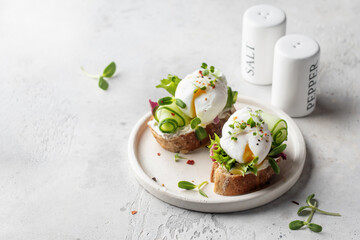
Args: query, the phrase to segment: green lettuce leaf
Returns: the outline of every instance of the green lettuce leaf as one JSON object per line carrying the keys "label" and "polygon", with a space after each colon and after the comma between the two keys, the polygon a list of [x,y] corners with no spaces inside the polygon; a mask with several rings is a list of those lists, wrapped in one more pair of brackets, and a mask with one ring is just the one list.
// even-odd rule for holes
{"label": "green lettuce leaf", "polygon": [[167,78],[161,80],[160,79],[161,83],[155,87],[158,88],[163,88],[167,91],[173,96],[175,95],[175,92],[178,85],[181,80],[180,78],[174,75],[169,74]]}
{"label": "green lettuce leaf", "polygon": [[221,166],[226,168],[228,172],[229,171],[236,165],[243,173],[244,174],[247,172],[251,172],[256,175],[258,170],[256,166],[258,159],[259,159],[257,155],[251,162],[247,163],[240,163],[236,162],[236,159],[232,158],[221,148],[220,143],[220,139],[217,134],[214,134],[214,139],[209,138],[211,142],[208,148],[210,148],[210,158],[214,161],[218,162]]}

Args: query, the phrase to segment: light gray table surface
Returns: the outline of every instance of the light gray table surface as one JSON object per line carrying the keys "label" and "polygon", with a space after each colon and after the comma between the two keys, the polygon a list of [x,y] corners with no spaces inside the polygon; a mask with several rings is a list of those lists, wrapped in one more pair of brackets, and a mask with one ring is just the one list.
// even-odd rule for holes
{"label": "light gray table surface", "polygon": [[[216,66],[226,74],[229,84],[243,96],[251,96],[266,102],[270,102],[271,86],[260,87],[244,82],[240,73],[242,14],[249,7],[263,1],[179,1],[156,0],[152,1],[2,1],[0,3],[0,188],[0,239],[64,239],[80,240],[107,239],[360,239],[359,173],[360,169],[360,103],[360,38],[360,1],[289,1],[283,0],[265,1],[281,8],[287,13],[287,32],[305,34],[317,40],[321,46],[321,78],[319,82],[317,107],[313,114],[305,118],[295,119],[304,136],[308,151],[304,170],[299,181],[285,194],[267,205],[246,211],[227,214],[207,214],[180,209],[158,200],[143,189],[131,174],[127,150],[128,137],[136,121],[149,111],[148,100],[164,96],[164,91],[153,87],[170,72],[183,77],[198,67],[203,60]],[[315,193],[323,209],[342,213],[342,217],[332,217],[316,214],[313,221],[323,226],[323,233],[317,234],[306,229],[292,232],[288,228],[288,222],[301,218],[296,215],[297,207],[292,201],[303,203],[307,195]],[[110,81],[110,87],[106,92],[98,88],[97,81],[84,76],[79,67],[83,66],[91,73],[100,73],[110,61],[116,61],[118,68],[118,75]],[[130,213],[134,210],[139,211],[135,216]]]}

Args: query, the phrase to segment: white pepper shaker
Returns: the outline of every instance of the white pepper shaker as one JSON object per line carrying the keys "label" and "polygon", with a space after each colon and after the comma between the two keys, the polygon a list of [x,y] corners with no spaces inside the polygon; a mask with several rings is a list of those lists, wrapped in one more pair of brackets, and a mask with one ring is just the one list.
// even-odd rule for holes
{"label": "white pepper shaker", "polygon": [[318,80],[318,74],[320,51],[320,46],[316,41],[307,36],[298,34],[293,34],[282,37],[278,40],[275,47],[274,58],[274,66],[272,92],[272,105],[277,106],[288,114],[293,117],[302,117],[308,115],[314,110],[316,102],[316,87]]}
{"label": "white pepper shaker", "polygon": [[277,40],[285,34],[286,28],[286,15],[282,10],[273,6],[264,4],[260,5],[256,5],[246,10],[243,16],[242,50],[242,56],[241,65],[243,78],[251,83],[259,85],[267,85],[272,83],[273,59],[274,47]]}

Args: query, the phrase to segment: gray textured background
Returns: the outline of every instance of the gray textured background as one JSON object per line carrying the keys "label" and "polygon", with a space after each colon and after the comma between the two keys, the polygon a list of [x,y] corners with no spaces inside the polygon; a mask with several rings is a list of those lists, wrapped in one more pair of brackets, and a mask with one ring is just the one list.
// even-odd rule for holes
{"label": "gray textured background", "polygon": [[[155,99],[164,95],[164,91],[153,88],[158,81],[170,72],[181,77],[197,68],[202,61],[215,65],[225,73],[230,84],[243,95],[270,101],[271,87],[259,87],[244,82],[240,75],[240,57],[242,13],[249,7],[263,1],[166,1],[4,1],[0,2],[0,189],[0,239],[71,239],[75,240],[110,239],[325,239],[360,239],[359,170],[360,107],[359,100],[360,26],[359,19],[360,1],[266,1],[285,10],[288,18],[287,33],[304,33],[317,40],[322,47],[321,63],[322,73],[319,85],[318,106],[310,117],[295,120],[302,131],[307,144],[308,155],[302,177],[292,189],[274,202],[252,210],[228,214],[205,214],[176,208],[154,198],[139,185],[129,171],[127,151],[127,141],[131,128],[139,118],[149,110],[147,102],[150,97]],[[313,221],[324,226],[321,234],[312,233],[307,229],[295,232],[288,229],[289,221],[300,218],[296,215],[297,207],[291,201],[303,202],[309,193],[316,193],[322,208],[344,214],[339,218],[316,214]],[[84,76],[79,69],[83,65],[89,72],[98,73],[113,59],[118,64],[118,76],[110,81],[110,88],[106,93],[97,87],[97,82]],[[131,215],[132,210],[138,210],[137,215]]]}

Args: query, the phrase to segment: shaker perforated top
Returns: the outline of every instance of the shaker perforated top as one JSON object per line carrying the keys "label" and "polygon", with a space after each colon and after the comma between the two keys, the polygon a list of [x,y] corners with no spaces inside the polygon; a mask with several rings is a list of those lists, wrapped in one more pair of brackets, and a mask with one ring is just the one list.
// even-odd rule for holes
{"label": "shaker perforated top", "polygon": [[286,16],[284,12],[280,9],[270,5],[262,4],[261,5],[257,5],[250,8],[246,11],[244,15],[244,19],[246,19],[247,23],[253,25],[253,27],[265,28],[279,25],[285,22],[286,20]]}
{"label": "shaker perforated top", "polygon": [[302,59],[311,57],[318,53],[320,51],[320,47],[318,43],[316,41],[309,37],[304,35],[298,34],[290,34],[292,35],[288,35],[284,38],[279,39],[277,43],[277,54],[280,54],[287,58],[294,59]]}

